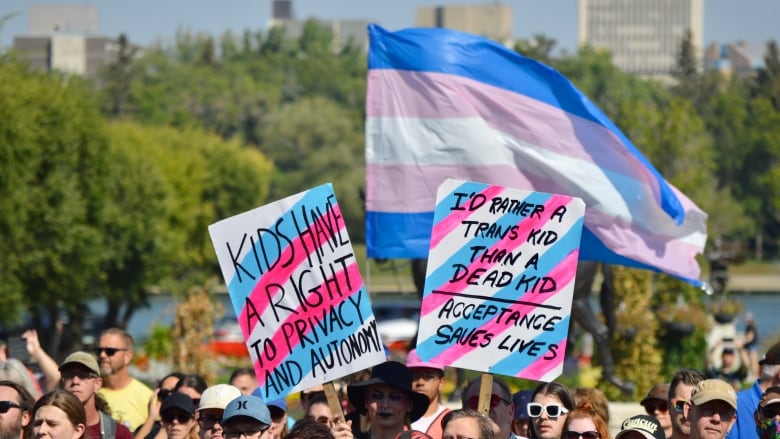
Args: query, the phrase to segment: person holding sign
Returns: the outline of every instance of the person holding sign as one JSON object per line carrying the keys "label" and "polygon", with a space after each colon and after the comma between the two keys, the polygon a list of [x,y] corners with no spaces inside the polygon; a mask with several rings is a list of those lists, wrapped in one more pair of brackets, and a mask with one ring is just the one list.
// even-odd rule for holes
{"label": "person holding sign", "polygon": [[532,402],[528,404],[528,414],[532,419],[531,439],[561,439],[563,435],[568,413],[574,408],[574,399],[571,393],[567,387],[557,382],[552,382],[548,383],[542,383],[535,389]]}
{"label": "person holding sign", "polygon": [[356,438],[363,439],[393,439],[401,432],[410,429],[411,423],[417,420],[425,413],[428,408],[430,400],[426,395],[414,391],[412,387],[412,372],[404,365],[395,361],[390,361],[374,366],[370,378],[366,381],[350,384],[347,389],[348,399],[358,412],[366,417],[357,430],[353,424],[353,432]]}
{"label": "person holding sign", "polygon": [[[489,418],[498,426],[499,430],[495,437],[498,439],[517,439],[518,437],[511,431],[511,426],[514,415],[514,407],[512,394],[508,386],[503,380],[498,377],[493,377],[493,383],[490,402]],[[481,379],[478,378],[468,382],[462,395],[462,403],[464,408],[468,408],[473,410],[477,410],[479,401]]]}

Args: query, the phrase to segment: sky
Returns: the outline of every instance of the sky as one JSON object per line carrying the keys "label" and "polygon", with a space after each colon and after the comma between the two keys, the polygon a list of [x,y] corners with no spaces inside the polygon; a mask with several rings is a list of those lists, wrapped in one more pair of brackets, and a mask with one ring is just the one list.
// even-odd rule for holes
{"label": "sky", "polygon": [[[178,29],[218,35],[228,30],[240,33],[246,30],[265,30],[270,14],[272,0],[0,0],[0,47],[4,48],[12,44],[13,36],[26,33],[28,26],[27,10],[31,4],[85,4],[97,7],[100,19],[100,34],[115,37],[124,31],[135,44],[146,45],[160,39],[170,42]],[[703,0],[705,5],[704,36],[705,44],[714,41],[724,42],[739,40],[762,43],[772,39],[780,41],[780,27],[776,24],[780,15],[780,0]],[[415,7],[448,4],[470,4],[491,3],[487,0],[293,0],[295,18],[302,19],[313,17],[325,19],[368,19],[392,30],[414,26]],[[513,7],[515,37],[526,38],[541,33],[558,41],[557,48],[573,52],[577,45],[577,0],[504,0],[498,2]]]}

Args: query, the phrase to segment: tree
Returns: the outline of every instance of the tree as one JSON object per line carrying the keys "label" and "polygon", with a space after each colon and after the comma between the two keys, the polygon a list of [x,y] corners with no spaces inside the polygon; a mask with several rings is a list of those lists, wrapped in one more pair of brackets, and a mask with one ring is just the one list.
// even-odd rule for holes
{"label": "tree", "polygon": [[105,96],[103,99],[104,105],[103,112],[113,118],[123,117],[129,110],[127,107],[131,99],[132,89],[132,85],[135,74],[135,68],[134,64],[137,53],[137,49],[130,44],[124,33],[119,36],[117,43],[118,49],[115,59],[108,63],[106,67],[100,75],[100,80],[103,84],[103,92]]}

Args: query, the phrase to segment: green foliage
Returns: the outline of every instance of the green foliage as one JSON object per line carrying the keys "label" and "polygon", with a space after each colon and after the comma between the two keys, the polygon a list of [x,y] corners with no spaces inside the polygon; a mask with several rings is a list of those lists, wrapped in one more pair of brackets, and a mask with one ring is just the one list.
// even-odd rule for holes
{"label": "green foliage", "polygon": [[155,324],[151,328],[148,338],[144,342],[142,347],[143,351],[148,357],[156,359],[170,358],[174,348],[171,336],[171,330],[170,326]]}

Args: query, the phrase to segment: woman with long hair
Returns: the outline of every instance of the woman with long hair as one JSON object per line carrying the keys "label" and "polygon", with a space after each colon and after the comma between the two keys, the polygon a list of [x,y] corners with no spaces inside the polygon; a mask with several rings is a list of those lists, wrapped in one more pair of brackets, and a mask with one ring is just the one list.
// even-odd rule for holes
{"label": "woman with long hair", "polygon": [[535,390],[531,401],[527,406],[528,414],[532,421],[532,427],[530,431],[530,435],[531,439],[562,439],[564,430],[564,426],[567,420],[568,413],[574,409],[574,399],[569,389],[560,383],[552,382],[548,383],[541,383]]}
{"label": "woman with long hair", "polygon": [[611,439],[608,424],[596,409],[588,403],[584,403],[575,407],[575,409],[568,413],[564,428],[563,439]]}

